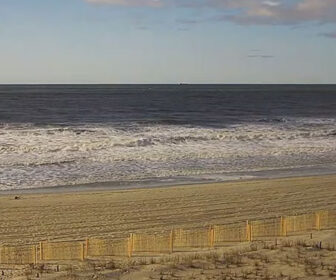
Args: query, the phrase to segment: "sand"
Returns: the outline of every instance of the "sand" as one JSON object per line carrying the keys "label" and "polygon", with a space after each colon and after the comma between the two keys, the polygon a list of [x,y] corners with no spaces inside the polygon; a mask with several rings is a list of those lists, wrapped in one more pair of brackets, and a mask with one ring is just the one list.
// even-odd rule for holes
{"label": "sand", "polygon": [[213,224],[218,224],[283,215],[290,215],[325,209],[336,209],[336,175],[323,176],[261,180],[242,181],[197,185],[119,191],[108,191],[44,194],[21,194],[19,199],[14,199],[14,195],[0,195],[0,229],[1,243],[5,244],[32,243],[44,240],[61,240],[84,239],[91,236],[108,236],[123,237],[132,232],[158,232],[175,228],[181,228],[201,227]]}
{"label": "sand", "polygon": [[327,230],[313,233],[313,240],[308,234],[292,237],[278,238],[276,242],[274,240],[247,242],[235,246],[191,253],[177,253],[156,257],[138,257],[130,259],[115,259],[111,258],[89,259],[84,262],[64,262],[42,263],[35,266],[12,266],[0,265],[0,269],[3,273],[2,280],[24,280],[28,279],[63,280],[88,279],[107,280],[145,280],[149,279],[166,280],[188,280],[195,279],[204,280],[215,279],[219,280],[228,279],[232,280],[245,279],[263,279],[267,280],[294,279],[307,280],[322,279],[336,279],[336,230]]}

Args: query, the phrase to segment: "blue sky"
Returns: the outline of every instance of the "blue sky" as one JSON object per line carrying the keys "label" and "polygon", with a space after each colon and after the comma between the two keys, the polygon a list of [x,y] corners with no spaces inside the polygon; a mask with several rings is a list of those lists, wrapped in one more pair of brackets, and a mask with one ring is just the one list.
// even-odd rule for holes
{"label": "blue sky", "polygon": [[279,0],[275,1],[253,0],[28,0],[0,0],[0,83],[177,83],[181,82],[196,83],[336,83],[336,0]]}

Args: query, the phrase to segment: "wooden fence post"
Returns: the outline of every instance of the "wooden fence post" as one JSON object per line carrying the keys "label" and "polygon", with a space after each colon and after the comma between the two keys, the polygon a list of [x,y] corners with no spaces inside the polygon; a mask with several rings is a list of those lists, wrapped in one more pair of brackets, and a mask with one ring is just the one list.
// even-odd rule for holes
{"label": "wooden fence post", "polygon": [[251,241],[251,230],[248,219],[246,222],[246,239],[247,241]]}
{"label": "wooden fence post", "polygon": [[281,236],[287,236],[287,226],[286,217],[281,216]]}
{"label": "wooden fence post", "polygon": [[246,225],[246,229],[247,241],[251,242],[252,240],[252,226],[247,219]]}
{"label": "wooden fence post", "polygon": [[252,224],[249,224],[250,239],[250,241],[253,241],[253,228]]}
{"label": "wooden fence post", "polygon": [[246,222],[246,240],[249,241],[249,228],[248,219]]}
{"label": "wooden fence post", "polygon": [[33,253],[34,265],[38,264],[37,263],[37,247],[35,244],[33,247]]}
{"label": "wooden fence post", "polygon": [[89,245],[89,240],[90,239],[86,238],[85,245],[85,256],[87,259],[88,256],[88,251],[89,253],[88,249]]}
{"label": "wooden fence post", "polygon": [[321,228],[320,219],[320,212],[316,212],[315,215],[315,220],[316,228],[319,232]]}
{"label": "wooden fence post", "polygon": [[284,222],[284,236],[287,236],[288,234],[288,230],[287,217],[285,217]]}
{"label": "wooden fence post", "polygon": [[43,242],[40,242],[40,260],[43,260]]}
{"label": "wooden fence post", "polygon": [[134,243],[133,245],[134,239],[133,241],[134,237],[133,239],[133,233],[131,233],[128,240],[128,257],[130,257],[131,259],[133,252],[133,247]]}
{"label": "wooden fence post", "polygon": [[212,226],[209,226],[208,233],[208,240],[209,248],[212,248],[213,246],[213,241],[212,230]]}
{"label": "wooden fence post", "polygon": [[36,245],[34,246],[35,252],[34,251],[35,254],[35,264],[37,264],[38,260],[38,245]]}
{"label": "wooden fence post", "polygon": [[215,240],[215,233],[214,226],[211,226],[210,235],[211,239],[210,240],[210,244],[211,248],[214,248]]}
{"label": "wooden fence post", "polygon": [[173,253],[174,249],[174,243],[173,245],[174,241],[174,230],[172,229],[170,233],[170,253]]}

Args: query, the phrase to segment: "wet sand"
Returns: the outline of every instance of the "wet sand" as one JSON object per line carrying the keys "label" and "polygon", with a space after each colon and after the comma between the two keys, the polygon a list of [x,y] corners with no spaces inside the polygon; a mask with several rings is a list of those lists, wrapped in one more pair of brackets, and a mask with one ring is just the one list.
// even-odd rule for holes
{"label": "wet sand", "polygon": [[121,237],[133,232],[143,231],[150,232],[157,232],[181,227],[185,228],[196,227],[254,219],[308,212],[324,209],[336,209],[336,175],[331,175],[324,176],[272,179],[229,182],[143,189],[120,190],[109,191],[105,190],[95,191],[63,193],[20,194],[20,199],[14,199],[14,194],[0,195],[0,234],[2,243],[30,243],[42,240],[58,240],[81,239],[91,236],[108,236]]}

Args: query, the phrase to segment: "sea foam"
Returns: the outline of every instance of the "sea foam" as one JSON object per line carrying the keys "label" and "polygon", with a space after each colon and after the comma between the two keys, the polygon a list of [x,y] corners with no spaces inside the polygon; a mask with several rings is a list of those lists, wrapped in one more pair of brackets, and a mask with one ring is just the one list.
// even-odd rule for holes
{"label": "sea foam", "polygon": [[131,123],[126,126],[107,124],[73,125],[63,126],[59,125],[39,126],[32,124],[0,124],[0,190],[18,189],[114,181],[126,182],[146,180],[163,180],[173,177],[187,177],[195,179],[209,175],[221,179],[221,174],[227,175],[233,172],[246,172],[260,170],[302,167],[333,163],[336,155],[336,119],[292,118],[293,119],[269,120],[262,119],[252,123],[229,125],[224,128],[219,128],[172,124]]}

